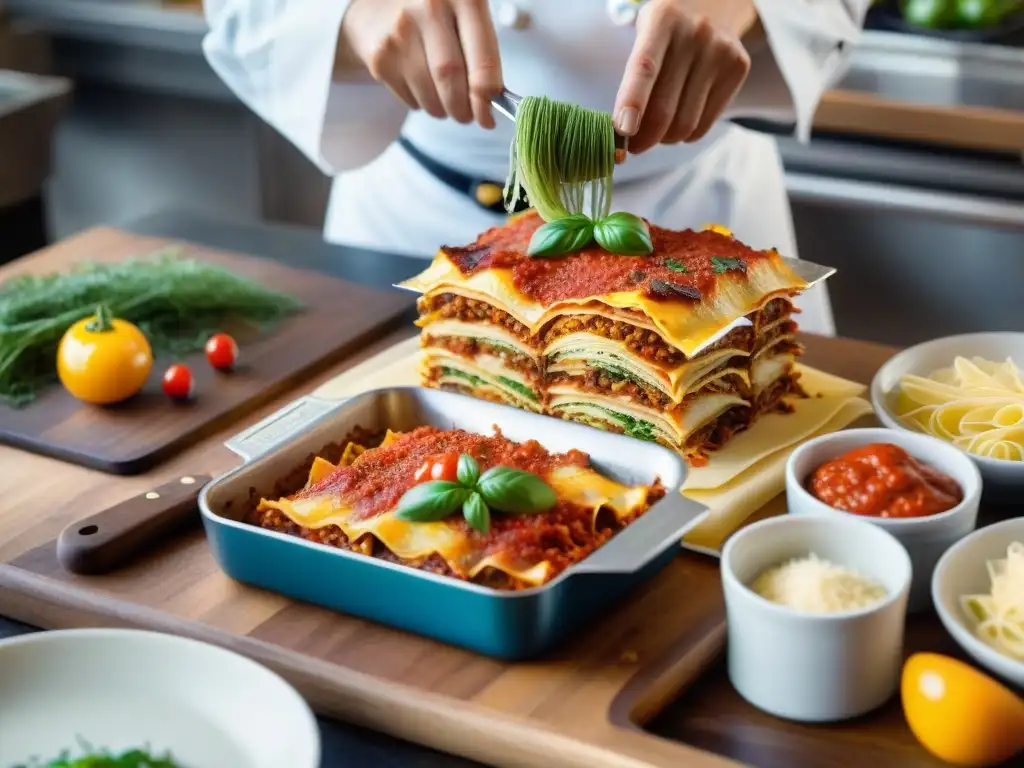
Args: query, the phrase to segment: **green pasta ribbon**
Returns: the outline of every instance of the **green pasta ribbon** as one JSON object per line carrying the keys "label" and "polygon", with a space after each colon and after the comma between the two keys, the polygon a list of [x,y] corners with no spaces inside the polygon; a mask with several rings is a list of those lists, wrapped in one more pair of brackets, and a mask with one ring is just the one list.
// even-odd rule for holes
{"label": "green pasta ribbon", "polygon": [[523,97],[517,110],[515,135],[510,152],[510,169],[504,192],[505,207],[510,213],[524,190],[530,204],[545,222],[533,235],[527,253],[532,257],[554,257],[581,250],[595,241],[605,250],[624,255],[643,255],[653,251],[649,229],[643,219],[624,212],[611,214],[612,178],[615,165],[615,133],[611,114],[541,97]]}

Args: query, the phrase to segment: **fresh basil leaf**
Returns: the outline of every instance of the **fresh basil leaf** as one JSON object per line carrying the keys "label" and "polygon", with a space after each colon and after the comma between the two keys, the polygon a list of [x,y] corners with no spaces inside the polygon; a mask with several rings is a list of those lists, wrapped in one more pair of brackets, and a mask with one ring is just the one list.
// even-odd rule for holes
{"label": "fresh basil leaf", "polygon": [[456,483],[448,481],[433,481],[415,485],[401,497],[394,513],[397,518],[412,522],[428,522],[442,520],[450,515],[461,506],[472,491]]}
{"label": "fresh basil leaf", "polygon": [[584,214],[576,214],[546,223],[535,231],[528,246],[527,255],[531,257],[550,257],[563,255],[581,250],[594,239],[594,222]]}
{"label": "fresh basil leaf", "polygon": [[664,266],[673,271],[681,274],[687,272],[687,268],[683,262],[679,260],[670,258],[663,261]]}
{"label": "fresh basil leaf", "polygon": [[480,475],[479,466],[476,460],[470,454],[462,453],[459,458],[457,466],[457,476],[459,483],[466,487],[471,488],[475,485]]}
{"label": "fresh basil leaf", "polygon": [[595,223],[593,229],[593,236],[600,246],[609,252],[622,255],[643,255],[653,252],[653,246],[649,228],[644,220],[632,214],[624,212],[616,212]]}
{"label": "fresh basil leaf", "polygon": [[530,514],[549,510],[556,504],[557,498],[553,489],[538,476],[532,473],[503,466],[497,466],[490,469],[481,476],[477,484],[477,489],[487,504],[495,510],[512,514]]}
{"label": "fresh basil leaf", "polygon": [[490,510],[479,492],[472,492],[467,499],[463,502],[462,509],[463,515],[469,526],[483,533],[488,533],[490,529]]}
{"label": "fresh basil leaf", "polygon": [[737,271],[746,272],[746,263],[741,259],[712,256],[711,261],[714,271],[719,274],[722,274],[729,271]]}

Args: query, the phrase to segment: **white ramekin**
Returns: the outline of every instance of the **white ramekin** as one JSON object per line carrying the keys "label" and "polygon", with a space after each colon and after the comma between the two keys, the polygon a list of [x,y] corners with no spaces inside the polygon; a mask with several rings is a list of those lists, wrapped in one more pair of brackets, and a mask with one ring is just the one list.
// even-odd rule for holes
{"label": "white ramekin", "polygon": [[[795,515],[815,515],[833,518],[855,518],[867,521],[889,532],[901,542],[909,553],[914,568],[908,608],[911,613],[930,610],[932,604],[930,591],[932,574],[940,557],[952,545],[975,529],[981,496],[982,480],[976,464],[964,453],[950,444],[924,434],[880,428],[845,430],[820,436],[803,444],[790,455],[786,467],[786,490],[789,513]],[[882,518],[855,515],[832,507],[820,501],[807,491],[805,485],[808,478],[820,465],[849,451],[872,443],[889,443],[899,446],[912,456],[953,478],[960,486],[964,496],[962,502],[952,509],[932,516],[913,518]]]}
{"label": "white ramekin", "polygon": [[[853,517],[782,516],[755,523],[732,535],[722,552],[721,569],[727,613],[728,670],[731,683],[746,700],[764,711],[788,719],[812,722],[836,721],[858,716],[879,707],[897,691],[902,663],[905,616],[912,569],[910,559],[903,545],[883,529]],[[827,614],[804,613],[772,603],[748,587],[764,570],[812,553],[831,563],[855,570],[882,583],[889,594],[881,601],[859,610]]]}

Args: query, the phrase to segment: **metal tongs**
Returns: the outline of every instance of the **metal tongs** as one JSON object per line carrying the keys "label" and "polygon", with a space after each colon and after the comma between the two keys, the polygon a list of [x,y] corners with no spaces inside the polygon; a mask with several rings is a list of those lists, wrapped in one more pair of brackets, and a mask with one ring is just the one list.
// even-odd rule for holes
{"label": "metal tongs", "polygon": [[[491,100],[491,104],[498,112],[514,123],[522,97],[504,88],[500,95]],[[626,161],[628,147],[628,137],[615,133],[615,161],[617,165]]]}

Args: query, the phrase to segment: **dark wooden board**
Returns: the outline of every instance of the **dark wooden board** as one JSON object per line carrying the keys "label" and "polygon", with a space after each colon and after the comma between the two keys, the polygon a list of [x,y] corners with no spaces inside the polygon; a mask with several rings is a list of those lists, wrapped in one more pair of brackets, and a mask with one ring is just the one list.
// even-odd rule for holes
{"label": "dark wooden board", "polygon": [[[184,358],[195,376],[197,396],[189,403],[173,403],[161,393],[160,379],[170,360],[157,360],[142,393],[123,403],[105,408],[77,402],[59,384],[47,389],[37,401],[22,409],[0,406],[0,442],[107,472],[135,475],[282,393],[338,360],[400,321],[412,304],[411,297],[366,288],[313,272],[296,269],[271,260],[211,250],[181,242],[184,255],[216,263],[240,275],[295,296],[307,307],[270,333],[253,339],[240,336],[240,366],[229,375],[212,371],[200,352]],[[111,228],[95,228],[0,269],[0,281],[24,273],[50,273],[64,270],[81,260],[114,261],[151,252],[172,243]]]}

